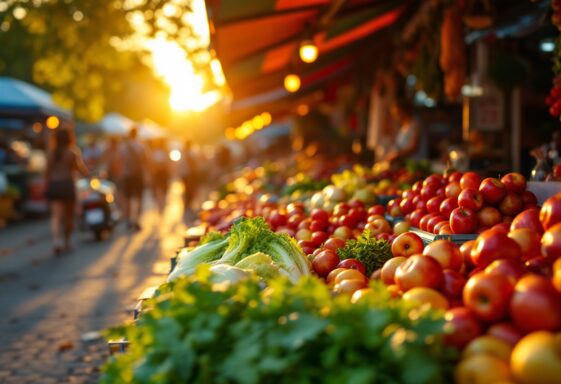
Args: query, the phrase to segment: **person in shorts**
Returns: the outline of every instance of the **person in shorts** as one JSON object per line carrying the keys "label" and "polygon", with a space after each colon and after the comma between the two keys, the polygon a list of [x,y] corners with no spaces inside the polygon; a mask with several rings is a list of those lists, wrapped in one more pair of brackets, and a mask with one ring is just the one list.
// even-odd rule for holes
{"label": "person in shorts", "polygon": [[75,183],[78,172],[87,177],[88,171],[83,161],[79,150],[74,143],[74,137],[70,131],[66,129],[58,128],[54,133],[51,140],[51,146],[47,156],[46,181],[46,196],[50,204],[51,218],[51,227],[53,238],[53,250],[55,255],[59,255],[63,251],[68,252],[71,248],[71,239],[74,223],[76,203],[76,194]]}
{"label": "person in shorts", "polygon": [[127,139],[122,143],[120,152],[123,166],[122,173],[123,216],[129,229],[140,230],[141,228],[139,222],[142,211],[142,202],[144,189],[146,180],[144,176],[148,168],[146,152],[144,145],[137,139],[138,133],[138,129],[134,126],[130,131]]}

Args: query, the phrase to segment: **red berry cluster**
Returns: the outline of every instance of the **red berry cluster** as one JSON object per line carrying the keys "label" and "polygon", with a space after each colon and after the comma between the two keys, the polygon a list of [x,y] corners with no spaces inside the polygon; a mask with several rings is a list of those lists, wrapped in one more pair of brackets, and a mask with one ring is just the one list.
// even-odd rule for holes
{"label": "red berry cluster", "polygon": [[548,96],[546,98],[546,103],[549,107],[549,113],[554,117],[561,117],[561,76],[556,76],[553,80],[553,85]]}

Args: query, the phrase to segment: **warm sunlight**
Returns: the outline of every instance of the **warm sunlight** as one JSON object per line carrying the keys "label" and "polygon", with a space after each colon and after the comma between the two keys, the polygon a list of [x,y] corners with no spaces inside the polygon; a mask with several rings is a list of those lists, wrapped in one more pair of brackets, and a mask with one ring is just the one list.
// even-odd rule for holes
{"label": "warm sunlight", "polygon": [[[204,91],[205,79],[201,74],[197,73],[184,49],[177,43],[164,37],[157,37],[146,42],[145,47],[152,53],[152,63],[155,73],[162,78],[171,90],[169,101],[170,105],[175,111],[182,112],[190,111],[199,112],[212,106],[222,99],[223,95],[219,90]],[[185,22],[191,25],[197,38],[202,45],[208,45],[209,33],[206,18],[206,11],[203,0],[192,0],[193,13],[186,13],[184,18]],[[221,66],[217,59],[213,59],[209,64],[211,69],[212,81],[216,86],[221,87],[225,85],[225,81]],[[176,12],[176,7],[164,10],[164,14],[171,14]]]}

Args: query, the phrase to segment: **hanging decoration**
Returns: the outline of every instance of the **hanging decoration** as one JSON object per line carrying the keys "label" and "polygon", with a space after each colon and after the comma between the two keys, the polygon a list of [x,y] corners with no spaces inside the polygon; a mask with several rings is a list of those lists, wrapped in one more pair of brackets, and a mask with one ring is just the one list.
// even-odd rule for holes
{"label": "hanging decoration", "polygon": [[453,101],[457,100],[461,93],[461,89],[464,83],[466,67],[466,49],[464,39],[464,30],[460,12],[457,7],[451,6],[444,11],[440,34],[440,52],[439,63],[444,75],[444,92],[448,101]]}
{"label": "hanging decoration", "polygon": [[[557,39],[553,57],[553,70],[554,76],[552,82],[552,87],[549,94],[546,98],[545,101],[549,108],[549,113],[556,118],[561,118],[561,35]],[[552,22],[557,28],[561,30],[561,0],[552,0],[551,4],[553,12],[552,17]]]}

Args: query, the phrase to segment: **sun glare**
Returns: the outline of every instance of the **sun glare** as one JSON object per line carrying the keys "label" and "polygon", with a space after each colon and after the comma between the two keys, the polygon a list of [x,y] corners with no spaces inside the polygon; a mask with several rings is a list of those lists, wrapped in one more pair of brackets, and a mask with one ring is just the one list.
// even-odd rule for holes
{"label": "sun glare", "polygon": [[[146,41],[145,47],[151,52],[153,71],[170,87],[170,96],[169,101],[170,105],[175,111],[182,112],[192,111],[197,112],[203,111],[215,104],[223,98],[222,92],[218,90],[204,91],[205,85],[205,78],[200,74],[196,72],[191,61],[182,47],[174,41],[161,36]],[[209,32],[206,17],[206,9],[202,0],[192,1],[193,13],[186,13],[185,21],[191,25],[199,43],[207,47],[209,40]],[[225,86],[225,81],[221,66],[217,59],[213,59],[208,55],[209,64],[212,76],[211,81],[218,87]],[[177,7],[171,4],[162,11],[167,16],[178,14]]]}

